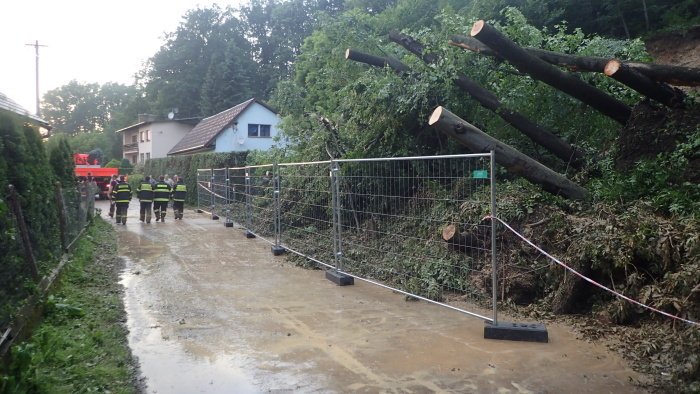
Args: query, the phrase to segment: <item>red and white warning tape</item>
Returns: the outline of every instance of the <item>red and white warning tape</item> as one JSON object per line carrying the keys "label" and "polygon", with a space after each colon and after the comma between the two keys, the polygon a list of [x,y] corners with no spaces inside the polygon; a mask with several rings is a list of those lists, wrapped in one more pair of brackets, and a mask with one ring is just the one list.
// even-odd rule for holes
{"label": "red and white warning tape", "polygon": [[[634,304],[673,319],[681,321],[691,325],[700,326],[700,323],[692,320],[682,318],[641,303],[607,287],[587,277],[568,266],[559,260],[540,248],[515,230],[509,225],[498,217],[494,218],[508,229],[525,242],[561,266],[582,279],[602,289],[611,293],[616,296]],[[493,219],[491,215],[484,217],[484,219]]]}

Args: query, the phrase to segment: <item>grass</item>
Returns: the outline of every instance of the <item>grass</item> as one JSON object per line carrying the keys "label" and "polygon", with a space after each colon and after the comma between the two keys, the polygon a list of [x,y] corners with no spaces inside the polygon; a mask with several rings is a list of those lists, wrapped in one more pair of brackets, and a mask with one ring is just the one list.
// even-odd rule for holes
{"label": "grass", "polygon": [[70,261],[64,269],[59,283],[53,293],[45,300],[43,320],[37,325],[30,340],[14,345],[11,353],[12,359],[5,373],[0,375],[0,393],[82,393],[97,392],[120,393],[135,393],[139,391],[137,379],[137,364],[129,350],[125,324],[126,319],[122,301],[123,290],[118,282],[118,276],[123,263],[116,256],[116,235],[110,225],[101,219],[96,219],[82,238],[77,242]]}

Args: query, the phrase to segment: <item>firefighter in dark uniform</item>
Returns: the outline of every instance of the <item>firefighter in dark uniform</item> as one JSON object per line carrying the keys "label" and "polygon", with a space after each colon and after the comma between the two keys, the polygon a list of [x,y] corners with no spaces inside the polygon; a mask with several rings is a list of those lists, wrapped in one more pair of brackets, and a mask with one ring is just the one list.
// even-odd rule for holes
{"label": "firefighter in dark uniform", "polygon": [[143,181],[137,189],[137,196],[140,201],[140,221],[143,222],[150,223],[152,215],[152,206],[154,197],[154,193],[153,188],[150,181],[150,176],[146,176]]}
{"label": "firefighter in dark uniform", "polygon": [[112,198],[115,203],[116,207],[116,224],[122,223],[124,225],[126,224],[127,214],[129,204],[132,197],[132,191],[130,186],[125,180],[125,176],[120,174],[119,180],[112,192]]}
{"label": "firefighter in dark uniform", "polygon": [[177,182],[174,186],[172,193],[173,205],[174,214],[176,219],[182,220],[184,211],[184,204],[187,192],[187,189],[182,177],[177,177]]}
{"label": "firefighter in dark uniform", "polygon": [[171,187],[164,180],[164,176],[161,175],[159,178],[159,182],[154,186],[154,200],[153,198],[154,206],[154,211],[157,223],[159,221],[163,222],[166,215],[167,208],[171,195]]}

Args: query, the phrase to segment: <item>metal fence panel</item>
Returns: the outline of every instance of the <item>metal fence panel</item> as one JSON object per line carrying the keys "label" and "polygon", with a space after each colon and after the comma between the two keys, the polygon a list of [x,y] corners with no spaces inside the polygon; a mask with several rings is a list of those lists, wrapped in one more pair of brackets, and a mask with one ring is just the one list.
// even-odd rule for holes
{"label": "metal fence panel", "polygon": [[280,214],[281,242],[286,249],[329,267],[334,267],[332,195],[331,191],[330,162],[314,162],[316,163],[279,164]]}
{"label": "metal fence panel", "polygon": [[197,169],[197,208],[200,210],[210,212],[213,203],[211,183],[212,173],[212,169]]}
{"label": "metal fence panel", "polygon": [[[489,215],[495,215],[492,155],[488,154],[342,160],[304,163],[271,164],[228,169],[230,185],[225,201],[232,211],[231,218],[252,233],[271,243],[332,269],[405,294],[440,304],[489,321],[495,321],[495,278],[483,277],[485,265],[495,266],[495,231]],[[494,307],[493,319],[447,305],[449,301],[467,299]],[[202,187],[201,201],[209,201],[221,194],[216,187]],[[208,170],[199,170],[198,175],[217,177]],[[493,297],[484,296],[491,289]]]}
{"label": "metal fence panel", "polygon": [[[452,298],[470,298],[488,302],[481,291],[471,285],[483,266],[491,263],[491,221],[482,219],[491,213],[490,162],[488,155],[456,155],[458,156],[338,161],[339,203],[341,262],[339,268],[352,275],[378,281],[389,286],[436,301],[448,301]],[[454,228],[456,234],[448,242],[443,239],[443,233]],[[466,212],[479,212],[478,216],[468,216]]]}
{"label": "metal fence panel", "polygon": [[230,220],[241,226],[245,226],[246,220],[246,176],[247,172],[246,167],[228,168],[230,191],[229,189],[230,212]]}
{"label": "metal fence panel", "polygon": [[213,217],[226,217],[229,208],[228,203],[227,168],[220,168],[218,169],[212,169],[211,184],[211,202],[212,206],[211,211]]}
{"label": "metal fence panel", "polygon": [[273,164],[268,165],[250,166],[247,167],[248,193],[249,198],[248,205],[249,212],[248,217],[249,224],[247,226],[248,230],[272,244],[275,236],[274,227],[273,178]]}

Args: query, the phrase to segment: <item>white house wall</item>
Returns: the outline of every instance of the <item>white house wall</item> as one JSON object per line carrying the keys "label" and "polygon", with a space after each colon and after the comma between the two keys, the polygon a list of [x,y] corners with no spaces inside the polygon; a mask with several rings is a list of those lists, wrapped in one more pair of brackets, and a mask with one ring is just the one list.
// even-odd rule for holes
{"label": "white house wall", "polygon": [[[150,153],[150,159],[160,158],[164,158],[172,147],[183,138],[186,133],[193,128],[193,126],[176,122],[155,122],[141,126],[138,131],[139,145],[139,163],[141,160],[141,155],[143,152],[145,161],[146,153]],[[140,137],[142,132],[146,132],[148,131],[150,135],[150,141],[141,142]]]}
{"label": "white house wall", "polygon": [[167,157],[167,153],[195,126],[180,123],[178,122],[170,122],[166,123],[154,123],[150,125],[152,136],[150,146],[151,158],[163,158]]}
{"label": "white house wall", "polygon": [[[256,102],[249,106],[244,112],[240,114],[236,120],[237,124],[224,130],[216,139],[215,146],[215,152],[225,152],[255,150],[269,150],[274,144],[274,138],[278,133],[278,129],[279,117],[273,112]],[[248,124],[258,124],[271,125],[270,137],[248,137]]]}

